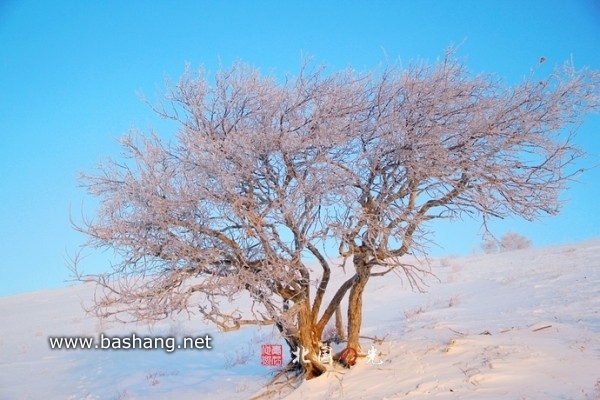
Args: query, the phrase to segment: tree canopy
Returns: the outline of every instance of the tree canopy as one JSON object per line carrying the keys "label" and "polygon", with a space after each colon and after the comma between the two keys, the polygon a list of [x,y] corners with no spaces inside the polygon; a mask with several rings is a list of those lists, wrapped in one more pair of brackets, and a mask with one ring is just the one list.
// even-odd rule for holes
{"label": "tree canopy", "polygon": [[[370,277],[396,271],[417,288],[427,271],[403,261],[403,256],[424,250],[431,221],[471,216],[485,220],[515,215],[531,220],[545,214],[556,214],[560,208],[559,194],[578,171],[572,167],[582,153],[572,142],[576,128],[586,113],[598,110],[600,74],[566,64],[542,79],[533,72],[518,85],[508,86],[492,75],[472,75],[461,60],[450,53],[435,63],[416,62],[403,69],[395,65],[364,73],[348,70],[332,73],[305,65],[296,77],[280,80],[240,63],[213,76],[188,70],[170,92],[157,114],[174,120],[181,126],[175,140],[167,143],[158,136],[132,132],[121,139],[126,158],[104,162],[96,172],[82,175],[81,182],[101,202],[95,217],[74,226],[88,237],[87,247],[113,249],[121,260],[107,273],[85,277],[76,264],[73,269],[78,278],[96,280],[99,292],[93,309],[100,317],[125,315],[136,320],[160,319],[180,310],[200,315],[227,330],[247,324],[275,324],[292,350],[305,346],[310,364],[298,365],[309,379],[325,371],[317,357],[323,330],[348,295],[348,346],[360,349],[359,339],[363,290]],[[336,257],[351,261],[354,269],[340,285],[330,285],[332,269],[339,266]],[[251,302],[251,309],[238,309],[235,302],[241,298]],[[309,255],[319,263],[316,272],[307,265]]]}

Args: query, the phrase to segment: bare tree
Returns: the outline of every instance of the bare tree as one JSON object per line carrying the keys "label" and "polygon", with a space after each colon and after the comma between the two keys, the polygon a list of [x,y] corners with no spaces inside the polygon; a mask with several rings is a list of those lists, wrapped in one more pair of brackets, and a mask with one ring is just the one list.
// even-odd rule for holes
{"label": "bare tree", "polygon": [[531,248],[532,244],[529,239],[512,231],[509,231],[504,235],[499,240],[490,235],[487,237],[481,245],[481,247],[485,254],[489,254],[501,252],[517,250]]}
{"label": "bare tree", "polygon": [[[598,108],[599,75],[595,72],[577,71],[568,65],[540,82],[534,74],[516,87],[506,87],[490,76],[473,76],[451,54],[434,65],[415,64],[403,70],[392,67],[362,75],[349,70],[330,75],[304,68],[297,78],[280,82],[241,65],[217,74],[212,86],[205,75],[187,72],[169,94],[167,106],[156,110],[162,116],[176,120],[182,127],[174,144],[133,132],[122,140],[128,159],[101,164],[98,173],[82,176],[82,183],[102,202],[95,218],[75,226],[89,237],[88,247],[114,249],[120,260],[109,273],[85,277],[75,264],[72,269],[79,279],[95,279],[99,289],[93,311],[99,315],[141,320],[161,319],[177,311],[196,312],[226,330],[249,324],[275,324],[291,349],[306,348],[309,364],[294,364],[308,379],[326,370],[317,358],[322,332],[348,293],[348,346],[359,350],[363,290],[371,277],[394,271],[407,278],[411,285],[419,288],[426,271],[402,261],[402,255],[426,251],[428,222],[438,219],[455,219],[467,214],[487,218],[517,215],[532,220],[542,213],[554,214],[559,210],[558,194],[575,173],[567,168],[582,154],[571,143],[573,132],[563,130],[580,121],[580,115]],[[352,261],[354,273],[337,287],[330,288],[332,265],[325,251],[337,247],[341,256]],[[313,272],[305,263],[308,254],[318,260],[319,270]],[[252,302],[250,310],[234,308],[240,297]],[[324,304],[327,291],[332,290],[329,303]]]}
{"label": "bare tree", "polygon": [[[110,273],[92,277],[101,289],[93,310],[100,317],[125,315],[136,320],[160,319],[178,311],[197,312],[226,331],[246,324],[276,324],[292,351],[306,348],[308,364],[295,363],[310,378],[326,370],[317,358],[322,331],[353,282],[352,277],[340,286],[327,308],[323,304],[331,273],[331,264],[320,249],[328,239],[327,213],[332,212],[338,196],[333,189],[342,185],[328,170],[328,157],[335,156],[351,131],[361,103],[355,100],[361,92],[354,78],[348,72],[324,78],[318,72],[303,72],[298,78],[283,85],[270,78],[261,78],[256,71],[240,65],[217,75],[215,84],[210,88],[204,76],[193,76],[189,71],[169,94],[169,108],[157,110],[162,116],[175,119],[182,127],[176,143],[166,146],[159,138],[130,134],[123,139],[123,145],[130,159],[101,166],[99,174],[83,176],[83,182],[92,194],[103,199],[96,219],[77,227],[90,237],[89,246],[115,248],[122,260]],[[320,273],[314,273],[304,264],[307,253],[316,258],[321,268]],[[253,304],[249,310],[239,310],[230,305],[243,296]]]}
{"label": "bare tree", "polygon": [[508,251],[526,249],[531,248],[531,241],[527,238],[512,231],[508,231],[500,240],[500,247],[501,251]]}
{"label": "bare tree", "polygon": [[493,254],[498,252],[499,250],[499,244],[497,239],[496,239],[492,236],[488,234],[484,239],[484,240],[481,245],[481,249],[483,250],[484,254]]}
{"label": "bare tree", "polygon": [[347,185],[342,202],[346,211],[345,218],[331,224],[340,242],[340,254],[353,259],[357,279],[350,290],[348,314],[348,346],[359,349],[363,289],[369,278],[389,271],[404,272],[412,286],[419,286],[420,282],[413,266],[404,265],[400,258],[408,253],[426,252],[428,222],[440,219],[456,219],[466,215],[481,218],[485,227],[488,219],[518,215],[530,221],[544,214],[556,214],[561,206],[557,196],[578,171],[569,168],[583,153],[572,144],[575,127],[584,113],[598,109],[600,75],[596,72],[575,71],[569,63],[541,81],[533,73],[522,84],[508,88],[492,76],[469,74],[464,65],[450,55],[434,65],[414,64],[404,71],[389,68],[368,83],[366,88],[368,104],[360,118],[359,134],[351,139],[338,167],[346,172]]}

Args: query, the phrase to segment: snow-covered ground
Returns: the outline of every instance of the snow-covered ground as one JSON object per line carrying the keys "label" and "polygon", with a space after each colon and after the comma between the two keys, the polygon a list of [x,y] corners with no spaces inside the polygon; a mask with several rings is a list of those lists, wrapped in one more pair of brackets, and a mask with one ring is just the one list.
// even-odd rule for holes
{"label": "snow-covered ground", "polygon": [[[574,245],[465,257],[449,257],[432,261],[432,270],[440,280],[429,279],[427,293],[415,293],[394,274],[370,280],[365,297],[363,335],[385,339],[376,343],[366,338],[362,343],[365,352],[373,346],[378,351],[373,364],[363,357],[352,370],[334,372],[304,383],[286,399],[378,399],[421,398],[425,395],[438,398],[484,399],[600,399],[600,243],[599,239]],[[84,315],[80,305],[90,300],[93,290],[91,286],[83,285],[0,298],[0,399],[144,399],[251,398],[277,370],[260,365],[260,344],[281,343],[272,328],[250,328],[224,334],[198,320],[181,319],[161,322],[151,327],[103,323]],[[141,336],[212,336],[211,349],[166,351],[162,350],[50,350],[48,338],[58,336],[125,336],[133,332]]]}

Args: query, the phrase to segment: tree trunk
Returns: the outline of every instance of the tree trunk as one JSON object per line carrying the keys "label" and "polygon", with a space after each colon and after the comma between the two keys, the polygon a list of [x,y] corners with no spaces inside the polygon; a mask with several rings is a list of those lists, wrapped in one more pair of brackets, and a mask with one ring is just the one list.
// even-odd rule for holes
{"label": "tree trunk", "polygon": [[370,276],[370,269],[366,262],[366,258],[362,253],[354,256],[354,263],[357,273],[357,278],[351,289],[349,296],[348,311],[348,347],[354,348],[359,354],[361,351],[359,340],[361,326],[362,324],[362,298],[364,290]]}
{"label": "tree trunk", "polygon": [[[292,350],[298,353],[292,354],[292,359],[297,358],[297,366],[303,368],[304,372],[304,378],[307,380],[318,376],[326,371],[326,367],[319,362],[320,344],[320,335],[317,336],[316,325],[313,321],[308,299],[304,299],[303,304],[298,314],[298,341],[297,348]],[[304,360],[308,360],[305,364]]]}
{"label": "tree trunk", "polygon": [[345,341],[346,339],[346,335],[344,329],[342,317],[341,305],[338,304],[335,314],[335,320],[336,334],[339,341]]}

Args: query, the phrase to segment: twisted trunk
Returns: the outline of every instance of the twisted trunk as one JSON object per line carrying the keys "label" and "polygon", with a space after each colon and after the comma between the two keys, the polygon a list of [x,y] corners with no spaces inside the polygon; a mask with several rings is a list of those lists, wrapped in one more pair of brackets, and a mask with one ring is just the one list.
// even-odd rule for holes
{"label": "twisted trunk", "polygon": [[358,353],[361,350],[359,340],[360,331],[362,323],[362,301],[363,293],[370,276],[370,267],[367,263],[366,256],[362,253],[354,255],[354,264],[356,271],[356,279],[350,291],[348,303],[348,347],[354,348]]}
{"label": "twisted trunk", "polygon": [[[318,330],[316,325],[312,317],[312,314],[308,299],[305,298],[302,302],[302,306],[298,313],[298,331],[296,348],[292,349],[292,359],[297,359],[293,366],[304,370],[303,376],[306,380],[319,376],[326,371],[326,367],[319,362],[320,342],[321,334]],[[305,364],[304,360],[308,361]]]}

